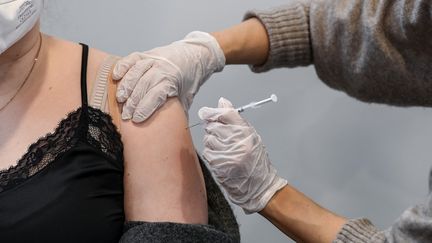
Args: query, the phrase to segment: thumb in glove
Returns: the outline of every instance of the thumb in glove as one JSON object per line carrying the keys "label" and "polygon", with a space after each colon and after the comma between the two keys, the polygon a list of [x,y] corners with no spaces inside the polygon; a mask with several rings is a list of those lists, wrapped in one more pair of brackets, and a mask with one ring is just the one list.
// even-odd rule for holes
{"label": "thumb in glove", "polygon": [[219,122],[223,124],[240,125],[248,124],[243,118],[242,118],[237,110],[229,100],[221,97],[218,102],[218,108],[203,107],[199,110],[198,115],[200,119],[209,122]]}

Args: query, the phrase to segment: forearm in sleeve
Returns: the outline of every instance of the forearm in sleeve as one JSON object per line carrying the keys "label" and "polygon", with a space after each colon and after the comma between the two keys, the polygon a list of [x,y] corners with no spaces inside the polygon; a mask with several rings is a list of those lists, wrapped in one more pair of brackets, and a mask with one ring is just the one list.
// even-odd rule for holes
{"label": "forearm in sleeve", "polygon": [[338,234],[334,243],[352,242],[353,243],[377,243],[386,242],[390,243],[397,242],[430,242],[432,238],[432,199],[430,194],[425,203],[417,205],[406,210],[403,213],[391,227],[384,231],[379,231],[368,219],[359,219],[351,220],[346,223]]}
{"label": "forearm in sleeve", "polygon": [[374,102],[404,106],[432,106],[432,32],[431,5],[429,0],[354,0],[350,1],[340,0],[299,0],[290,1],[288,5],[267,11],[250,11],[245,15],[245,19],[256,17],[262,22],[266,29],[270,42],[270,52],[265,64],[251,67],[256,73],[279,67],[293,67],[314,64],[319,78],[331,87],[341,90],[354,97],[367,102]]}

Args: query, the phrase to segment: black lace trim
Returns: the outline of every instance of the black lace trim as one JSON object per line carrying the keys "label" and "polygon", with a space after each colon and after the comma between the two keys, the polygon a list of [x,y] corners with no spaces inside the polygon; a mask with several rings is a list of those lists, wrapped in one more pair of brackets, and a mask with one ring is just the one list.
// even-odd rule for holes
{"label": "black lace trim", "polygon": [[[10,189],[20,184],[41,171],[63,154],[75,146],[79,140],[86,141],[92,146],[101,151],[112,159],[119,162],[123,167],[123,147],[120,136],[110,116],[100,110],[88,107],[87,114],[80,108],[68,114],[59,124],[53,133],[50,133],[39,139],[29,147],[27,151],[21,158],[16,165],[0,172],[0,192]],[[83,114],[87,116],[87,121],[80,121]]]}
{"label": "black lace trim", "polygon": [[101,110],[90,107],[88,107],[89,120],[88,121],[88,129],[86,137],[87,142],[107,155],[112,159],[121,162],[121,165],[123,165],[123,144],[121,140],[121,136],[110,115],[101,111]]}

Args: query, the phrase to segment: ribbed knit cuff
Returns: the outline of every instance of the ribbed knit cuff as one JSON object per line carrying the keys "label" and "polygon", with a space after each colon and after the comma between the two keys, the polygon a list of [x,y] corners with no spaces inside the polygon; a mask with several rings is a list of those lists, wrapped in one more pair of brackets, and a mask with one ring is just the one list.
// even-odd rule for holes
{"label": "ribbed knit cuff", "polygon": [[368,219],[363,218],[357,219],[350,220],[346,223],[338,234],[336,238],[333,242],[336,243],[344,243],[348,242],[353,243],[361,243],[380,242],[384,242],[385,238],[383,233],[378,230]]}
{"label": "ribbed knit cuff", "polygon": [[307,1],[302,2],[294,0],[292,4],[280,7],[267,11],[261,11],[257,10],[249,11],[245,14],[244,19],[245,20],[255,17],[261,21],[266,28],[270,43],[270,52],[267,61],[263,65],[257,66],[251,66],[252,71],[257,72],[264,72],[274,68],[283,67],[288,67],[305,66],[311,64],[312,60],[312,54],[309,30],[309,5]]}
{"label": "ribbed knit cuff", "polygon": [[124,231],[119,243],[127,243],[170,242],[214,242],[229,243],[240,242],[225,232],[221,231],[210,225],[196,224],[187,224],[167,222],[150,222],[136,221],[134,222],[127,222],[124,226]]}

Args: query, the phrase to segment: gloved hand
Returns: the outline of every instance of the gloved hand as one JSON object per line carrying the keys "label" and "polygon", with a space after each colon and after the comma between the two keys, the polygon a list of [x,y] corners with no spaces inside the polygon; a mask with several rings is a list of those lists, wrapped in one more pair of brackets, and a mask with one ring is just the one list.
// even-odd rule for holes
{"label": "gloved hand", "polygon": [[261,211],[267,204],[275,193],[287,184],[286,180],[278,176],[276,170],[272,165],[260,137],[255,130],[247,121],[243,119],[228,99],[220,98],[218,108],[212,108],[204,107],[199,110],[199,117],[206,122],[205,129],[203,157],[208,161],[210,169],[213,173],[217,181],[223,186],[232,202],[240,206],[248,214]]}
{"label": "gloved hand", "polygon": [[131,119],[135,122],[141,122],[147,119],[156,110],[165,103],[167,97],[171,97],[178,96],[186,113],[187,113],[195,95],[198,91],[200,87],[211,75],[214,72],[222,71],[225,65],[225,56],[217,41],[214,37],[207,33],[195,31],[188,34],[184,39],[163,47],[156,48],[146,52],[138,53],[140,52],[133,53],[117,62],[112,75],[113,79],[117,80],[121,79],[116,95],[118,102],[126,102],[123,107],[122,119]]}

